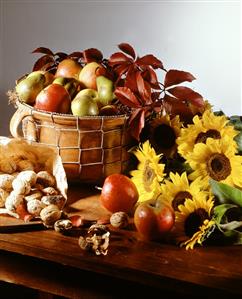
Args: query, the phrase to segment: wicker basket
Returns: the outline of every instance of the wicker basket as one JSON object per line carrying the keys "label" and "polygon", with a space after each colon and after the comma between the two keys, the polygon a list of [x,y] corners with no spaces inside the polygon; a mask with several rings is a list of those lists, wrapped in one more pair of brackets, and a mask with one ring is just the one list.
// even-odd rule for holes
{"label": "wicker basket", "polygon": [[60,155],[68,178],[68,182],[76,181],[86,183],[95,183],[102,182],[104,178],[113,173],[124,173],[127,168],[129,160],[128,150],[132,142],[131,138],[127,131],[127,115],[111,116],[81,117],[77,117],[70,115],[39,111],[24,103],[17,101],[17,109],[10,121],[10,130],[12,135],[17,138],[23,138],[34,144],[44,144],[56,149]]}

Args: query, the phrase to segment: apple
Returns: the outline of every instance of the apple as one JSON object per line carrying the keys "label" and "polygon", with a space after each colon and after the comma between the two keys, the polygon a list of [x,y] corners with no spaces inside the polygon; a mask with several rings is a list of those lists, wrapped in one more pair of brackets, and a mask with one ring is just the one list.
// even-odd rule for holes
{"label": "apple", "polygon": [[93,98],[87,95],[81,95],[83,96],[75,97],[75,98],[71,103],[71,110],[73,115],[76,116],[82,117],[83,116],[94,116],[99,114],[99,111],[97,103]]}
{"label": "apple", "polygon": [[38,74],[40,74],[44,75],[45,79],[44,87],[48,86],[49,84],[53,83],[54,79],[55,78],[53,74],[47,71],[39,70],[38,71],[34,71],[29,74],[28,77],[28,78],[32,76],[34,76]]}
{"label": "apple", "polygon": [[93,100],[98,101],[98,92],[96,90],[88,88],[84,88],[86,89],[83,89],[76,94],[75,98],[79,98],[83,96],[88,96],[92,98]]}
{"label": "apple", "polygon": [[77,61],[70,58],[67,58],[63,60],[58,64],[57,69],[55,75],[55,77],[60,77],[73,78],[78,79],[80,72],[82,69],[82,67]]}
{"label": "apple", "polygon": [[65,88],[62,85],[53,83],[46,87],[37,95],[34,107],[37,109],[51,112],[64,113],[69,113],[71,104],[71,99],[69,94]]}
{"label": "apple", "polygon": [[159,201],[155,202],[152,200],[148,200],[138,205],[135,211],[134,216],[134,223],[137,230],[143,239],[148,240],[157,240],[161,238],[173,228],[175,221],[175,214],[173,209],[170,205],[162,203]]}
{"label": "apple", "polygon": [[68,92],[72,100],[74,98],[76,94],[79,90],[80,86],[79,81],[73,78],[61,77],[56,77],[53,82],[53,83],[62,85]]}
{"label": "apple", "polygon": [[103,69],[103,67],[99,64],[96,62],[90,62],[84,66],[80,72],[79,77],[79,81],[87,88],[97,90],[96,78],[98,77],[98,70]]}
{"label": "apple", "polygon": [[135,185],[132,180],[128,177],[122,174],[110,174],[105,180],[102,189],[101,193],[100,198],[101,205],[109,211],[113,213],[118,212],[124,212],[128,213],[132,211],[137,201],[139,196],[138,191]]}

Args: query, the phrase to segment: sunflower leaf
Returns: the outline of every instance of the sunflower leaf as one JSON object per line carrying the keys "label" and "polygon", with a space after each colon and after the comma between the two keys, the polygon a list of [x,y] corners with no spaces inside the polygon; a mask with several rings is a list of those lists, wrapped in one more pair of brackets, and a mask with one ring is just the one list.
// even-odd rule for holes
{"label": "sunflower leaf", "polygon": [[226,230],[233,230],[242,226],[242,221],[231,221],[231,222],[223,224],[220,224],[220,228]]}
{"label": "sunflower leaf", "polygon": [[242,207],[242,191],[236,188],[223,183],[220,183],[212,179],[210,179],[210,185],[213,193],[218,199],[220,204],[227,203],[233,203],[241,207]]}
{"label": "sunflower leaf", "polygon": [[238,147],[238,151],[241,155],[242,151],[242,131],[239,131],[241,132],[237,135],[236,136],[234,139],[236,142]]}
{"label": "sunflower leaf", "polygon": [[233,115],[235,116],[231,116],[229,119],[229,124],[232,124],[236,130],[240,130],[241,132],[242,128],[242,118],[241,116]]}
{"label": "sunflower leaf", "polygon": [[231,204],[221,204],[217,206],[214,209],[214,219],[216,223],[220,230],[221,230],[220,228],[221,222],[222,222],[227,211],[232,208],[236,208],[238,206]]}
{"label": "sunflower leaf", "polygon": [[224,236],[227,238],[231,239],[233,244],[236,245],[241,245],[242,243],[242,232],[235,230],[228,230],[224,232]]}

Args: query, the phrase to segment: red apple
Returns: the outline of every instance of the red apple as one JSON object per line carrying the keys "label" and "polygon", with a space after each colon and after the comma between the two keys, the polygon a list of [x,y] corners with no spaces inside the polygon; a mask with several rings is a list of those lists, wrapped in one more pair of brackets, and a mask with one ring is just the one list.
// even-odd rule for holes
{"label": "red apple", "polygon": [[36,98],[35,105],[34,107],[37,109],[52,112],[63,113],[67,113],[70,111],[71,101],[70,95],[64,87],[58,84],[52,84],[49,85],[38,94]]}
{"label": "red apple", "polygon": [[170,205],[161,203],[155,203],[151,200],[152,201],[147,201],[139,204],[135,211],[134,216],[134,223],[137,230],[144,240],[153,240],[160,239],[165,234],[171,230],[175,222],[175,214],[173,209]]}
{"label": "red apple", "polygon": [[81,65],[76,61],[72,59],[68,58],[63,60],[59,63],[59,64],[56,71],[55,77],[59,77],[72,78],[78,79],[79,75],[79,74],[82,69]]}
{"label": "red apple", "polygon": [[131,212],[138,199],[139,195],[136,187],[132,180],[126,176],[121,174],[113,174],[108,176],[105,180],[103,185],[101,194],[100,199],[102,206],[106,208],[109,211],[113,213],[121,211],[128,213]]}

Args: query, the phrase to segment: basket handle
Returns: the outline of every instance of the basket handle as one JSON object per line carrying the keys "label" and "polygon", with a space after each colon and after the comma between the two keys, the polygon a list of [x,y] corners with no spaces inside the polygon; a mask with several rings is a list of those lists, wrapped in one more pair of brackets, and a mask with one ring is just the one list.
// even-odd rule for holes
{"label": "basket handle", "polygon": [[[27,139],[33,141],[37,141],[37,133],[35,123],[33,117],[29,114],[29,110],[24,107],[18,107],[18,108],[13,115],[10,121],[10,131],[13,137],[18,138],[23,138],[27,137]],[[28,130],[28,134],[25,134],[27,123],[27,122],[31,124],[30,130]],[[22,122],[22,129],[20,129],[20,125]]]}

